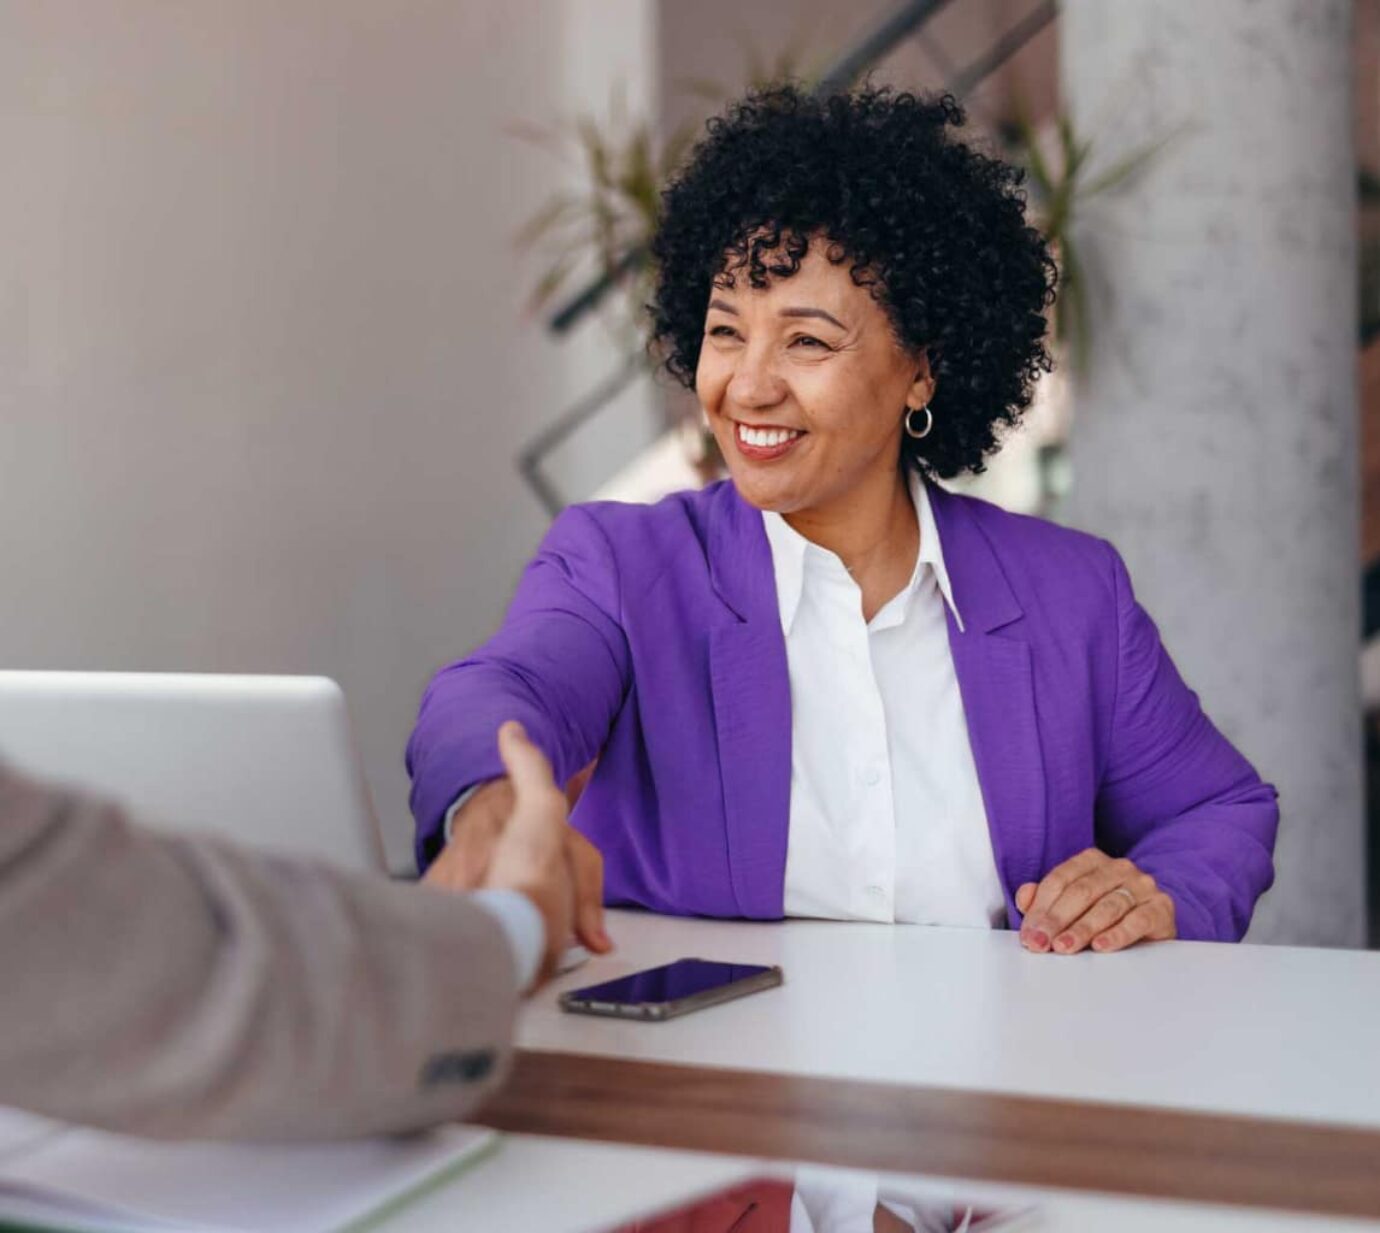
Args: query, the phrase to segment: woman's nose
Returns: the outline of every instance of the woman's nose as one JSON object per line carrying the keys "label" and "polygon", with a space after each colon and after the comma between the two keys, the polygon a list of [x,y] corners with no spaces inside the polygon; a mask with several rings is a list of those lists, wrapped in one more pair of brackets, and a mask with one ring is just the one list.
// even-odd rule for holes
{"label": "woman's nose", "polygon": [[774,405],[782,399],[784,392],[784,384],[766,355],[749,348],[743,351],[738,358],[728,388],[728,395],[735,404],[745,407],[762,407]]}

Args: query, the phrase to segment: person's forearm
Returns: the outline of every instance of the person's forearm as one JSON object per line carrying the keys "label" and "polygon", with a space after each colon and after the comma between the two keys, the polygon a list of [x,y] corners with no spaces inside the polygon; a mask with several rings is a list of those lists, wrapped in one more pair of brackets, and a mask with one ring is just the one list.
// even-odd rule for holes
{"label": "person's forearm", "polygon": [[169,1136],[255,1138],[324,1138],[411,1129],[465,1115],[498,1080],[517,1000],[512,954],[497,919],[455,895],[237,851],[223,845],[155,835],[132,826],[113,809],[37,787],[0,770],[0,985],[5,991],[5,1030],[0,1036],[0,1103],[120,1131]]}
{"label": "person's forearm", "polygon": [[1257,781],[1243,785],[1239,791],[1208,803],[1150,830],[1124,854],[1140,869],[1151,874],[1175,902],[1177,934],[1181,939],[1238,942],[1248,929],[1255,903],[1273,882],[1272,846],[1279,815],[1275,792],[1271,786]]}
{"label": "person's forearm", "polygon": [[618,618],[621,611],[617,566],[605,534],[588,510],[572,506],[555,519],[534,561],[525,570],[501,628],[479,648],[437,674],[426,688],[405,757],[412,784],[410,803],[416,823],[416,864],[424,872],[444,845],[444,815],[465,788],[503,774],[494,736],[503,722],[518,721],[552,765],[557,782],[565,785],[599,754],[631,686],[630,652]]}

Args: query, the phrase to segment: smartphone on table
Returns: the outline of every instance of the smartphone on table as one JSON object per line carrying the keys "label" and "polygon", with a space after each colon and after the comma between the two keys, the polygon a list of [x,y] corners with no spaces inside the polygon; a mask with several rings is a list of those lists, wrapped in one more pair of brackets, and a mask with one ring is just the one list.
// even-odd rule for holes
{"label": "smartphone on table", "polygon": [[685,958],[663,966],[561,994],[559,1004],[567,1012],[660,1021],[781,985],[784,976],[779,966],[733,964],[696,958]]}

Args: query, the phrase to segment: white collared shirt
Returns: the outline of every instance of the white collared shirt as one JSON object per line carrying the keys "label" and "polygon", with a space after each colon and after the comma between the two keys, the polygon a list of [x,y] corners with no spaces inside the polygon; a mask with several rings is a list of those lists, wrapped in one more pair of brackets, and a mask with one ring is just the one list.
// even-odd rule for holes
{"label": "white collared shirt", "polygon": [[777,514],[764,512],[787,651],[792,702],[792,766],[784,912],[792,916],[998,928],[1005,924],[1005,898],[996,866],[948,638],[945,604],[962,630],[925,484],[917,473],[910,484],[920,529],[920,549],[910,582],[865,623],[860,589],[836,555],[804,539]]}

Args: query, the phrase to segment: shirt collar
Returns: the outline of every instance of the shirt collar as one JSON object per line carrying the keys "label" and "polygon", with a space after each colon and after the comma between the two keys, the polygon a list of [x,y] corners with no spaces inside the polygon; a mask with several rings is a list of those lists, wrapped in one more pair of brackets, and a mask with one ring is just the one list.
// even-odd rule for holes
{"label": "shirt collar", "polygon": [[780,514],[770,511],[763,511],[764,526],[771,552],[779,611],[783,630],[789,635],[800,602],[804,579],[804,558],[807,549],[814,546],[787,524]]}
{"label": "shirt collar", "polygon": [[918,471],[912,470],[910,488],[913,501],[916,507],[920,533],[920,545],[917,563],[917,581],[920,566],[927,564],[933,569],[939,590],[956,623],[960,633],[965,632],[962,616],[955,601],[949,574],[946,567],[939,533],[928,491],[928,485]]}
{"label": "shirt collar", "polygon": [[[789,635],[798,611],[805,581],[807,552],[829,554],[800,535],[777,513],[765,510],[762,515],[772,558],[779,612],[783,630]],[[920,545],[915,569],[904,591],[908,595],[916,590],[927,566],[933,570],[938,588],[960,631],[964,632],[962,617],[955,602],[926,483],[920,473],[911,470],[909,487],[918,520]]]}

